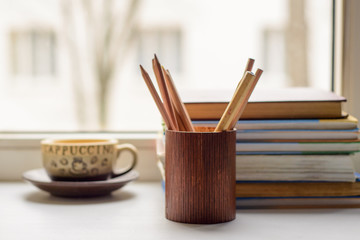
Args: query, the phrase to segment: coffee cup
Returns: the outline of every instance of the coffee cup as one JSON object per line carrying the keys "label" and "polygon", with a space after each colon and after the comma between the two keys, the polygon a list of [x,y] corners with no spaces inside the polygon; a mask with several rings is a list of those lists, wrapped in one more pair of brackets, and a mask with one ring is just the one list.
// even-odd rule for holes
{"label": "coffee cup", "polygon": [[[137,162],[137,150],[132,144],[118,144],[117,139],[61,139],[57,140],[51,139],[46,139],[41,141],[43,165],[47,173],[52,180],[63,181],[89,181],[104,180],[120,176],[132,170],[135,166]],[[131,164],[125,169],[118,170],[116,169],[117,162],[120,158],[120,154],[125,151],[131,152],[132,158]]]}

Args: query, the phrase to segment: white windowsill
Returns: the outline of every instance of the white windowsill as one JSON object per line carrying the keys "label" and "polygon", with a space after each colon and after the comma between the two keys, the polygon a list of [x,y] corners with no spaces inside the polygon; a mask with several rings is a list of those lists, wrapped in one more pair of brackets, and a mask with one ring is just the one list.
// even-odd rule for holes
{"label": "white windowsill", "polygon": [[159,172],[156,166],[156,157],[155,140],[158,134],[154,132],[147,133],[0,133],[0,181],[21,180],[23,172],[36,168],[41,168],[42,164],[41,156],[40,141],[46,138],[60,138],[64,139],[69,138],[115,138],[119,140],[119,143],[129,143],[137,147],[139,154],[139,161],[136,168],[140,173],[140,180],[148,181],[161,179]]}
{"label": "white windowsill", "polygon": [[1,239],[65,239],[69,240],[76,239],[144,239],[171,240],[184,239],[270,239],[284,240],[291,239],[356,239],[359,233],[358,224],[360,209],[245,209],[236,211],[236,220],[227,223],[206,225],[176,223],[165,219],[165,195],[160,182],[136,182],[130,183],[120,190],[114,191],[112,195],[104,197],[84,199],[71,199],[54,197],[37,189],[30,184],[22,183],[0,183],[0,192],[2,205],[0,223],[0,233]]}

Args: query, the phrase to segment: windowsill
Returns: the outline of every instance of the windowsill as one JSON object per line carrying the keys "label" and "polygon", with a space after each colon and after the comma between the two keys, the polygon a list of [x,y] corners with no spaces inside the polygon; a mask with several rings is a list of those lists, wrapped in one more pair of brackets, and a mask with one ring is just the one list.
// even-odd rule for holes
{"label": "windowsill", "polygon": [[155,140],[157,136],[157,132],[137,133],[94,133],[88,132],[90,133],[0,133],[0,180],[20,180],[23,172],[36,168],[41,168],[42,164],[41,156],[40,141],[46,138],[79,138],[115,138],[119,140],[119,143],[129,143],[134,145],[138,149],[139,161],[136,168],[140,174],[140,180],[161,180],[160,174],[156,166],[156,157]]}
{"label": "windowsill", "polygon": [[237,210],[235,220],[224,224],[202,225],[183,224],[170,221],[165,218],[164,192],[160,182],[140,182],[130,183],[122,189],[114,191],[112,195],[105,197],[82,199],[71,199],[54,197],[37,189],[33,185],[22,183],[0,183],[0,194],[2,198],[1,202],[4,207],[1,211],[0,230],[2,239],[65,239],[69,240],[76,239],[111,239],[115,238],[128,239],[220,239],[307,239],[355,239],[358,235],[357,219],[359,219],[360,209],[257,209]]}
{"label": "windowsill", "polygon": [[32,132],[11,132],[7,133],[3,132],[0,133],[0,140],[2,141],[7,140],[11,141],[16,140],[36,141],[47,138],[116,138],[120,140],[146,140],[153,139],[158,135],[155,131],[153,132],[95,132],[73,132],[75,133],[69,132]]}

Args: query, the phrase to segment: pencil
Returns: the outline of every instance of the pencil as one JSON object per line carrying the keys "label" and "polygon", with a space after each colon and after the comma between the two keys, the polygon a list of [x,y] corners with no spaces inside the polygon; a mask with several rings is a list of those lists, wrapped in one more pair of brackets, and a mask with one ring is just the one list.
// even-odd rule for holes
{"label": "pencil", "polygon": [[[246,65],[245,70],[242,77],[237,86],[236,89],[237,90],[242,83],[242,82],[247,71],[251,72],[254,64],[255,60],[251,58],[248,58],[247,64]],[[233,99],[235,96],[235,94],[234,94],[231,100],[230,101],[230,102],[234,100]]]}
{"label": "pencil", "polygon": [[215,132],[219,132],[222,131],[227,130],[233,119],[237,114],[240,106],[246,96],[245,95],[245,91],[255,78],[254,74],[248,71],[247,71],[244,76],[234,94],[232,99],[229,103],[222,116],[216,128],[215,127]]}
{"label": "pencil", "polygon": [[140,64],[140,68],[142,76],[152,96],[161,115],[164,120],[165,124],[169,130],[173,130],[173,127],[170,122],[167,113],[159,96],[153,84],[149,75],[141,65]]}
{"label": "pencil", "polygon": [[[251,72],[254,64],[255,60],[251,58],[249,58],[247,62],[243,76],[244,76],[247,71]],[[243,78],[239,81],[239,82],[237,86],[237,89],[241,83],[241,81]]]}
{"label": "pencil", "polygon": [[162,68],[163,74],[165,78],[166,84],[168,87],[171,99],[176,111],[179,115],[179,117],[184,126],[186,131],[190,131],[193,132],[195,131],[190,118],[186,109],[179,95],[175,86],[169,70],[165,70],[163,66]]}
{"label": "pencil", "polygon": [[255,60],[251,58],[249,58],[246,66],[244,74],[248,71],[251,72],[254,64]]}
{"label": "pencil", "polygon": [[185,124],[184,124],[182,119],[181,118],[180,114],[177,110],[175,106],[175,114],[177,121],[179,129],[179,131],[188,131],[185,126]]}
{"label": "pencil", "polygon": [[164,77],[161,70],[161,66],[159,61],[156,55],[154,55],[154,59],[152,60],[153,68],[154,73],[159,86],[160,92],[162,97],[166,112],[168,113],[169,119],[172,125],[173,130],[178,130],[178,126],[175,115],[174,109],[170,100],[168,89],[164,79]]}
{"label": "pencil", "polygon": [[257,69],[254,80],[253,80],[248,89],[245,90],[245,97],[235,116],[232,120],[230,124],[227,128],[227,130],[230,130],[234,128],[237,122],[240,118],[243,112],[244,111],[248,101],[255,87],[263,72],[263,70],[261,69]]}

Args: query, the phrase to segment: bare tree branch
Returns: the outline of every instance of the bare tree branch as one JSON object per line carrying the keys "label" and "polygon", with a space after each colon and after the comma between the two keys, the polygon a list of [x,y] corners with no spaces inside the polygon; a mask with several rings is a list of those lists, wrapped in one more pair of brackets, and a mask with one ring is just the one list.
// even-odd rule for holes
{"label": "bare tree branch", "polygon": [[[99,111],[99,123],[101,127],[105,129],[107,117],[107,109],[108,94],[111,82],[119,64],[125,58],[131,42],[135,36],[136,15],[140,0],[129,0],[128,8],[124,16],[116,15],[114,9],[114,0],[105,0],[100,2],[96,2],[92,0],[82,0],[81,4],[85,18],[87,48],[89,48],[91,67],[93,70],[98,89]],[[74,63],[72,68],[78,67],[79,55],[78,57],[73,43],[69,49],[72,53]],[[80,78],[80,73],[78,69],[73,69],[75,74]],[[69,19],[65,26],[68,27],[72,25]],[[94,3],[100,3],[100,8]],[[120,22],[120,17],[122,17]]]}
{"label": "bare tree branch", "polygon": [[140,2],[140,0],[131,0],[131,1],[128,8],[127,14],[122,25],[123,26],[121,30],[119,35],[112,38],[113,40],[110,47],[110,51],[108,69],[108,77],[110,78],[113,76],[115,68],[118,62],[117,63],[117,58],[122,55],[124,56],[124,54],[120,51],[127,51],[128,47],[129,40],[131,39],[134,34],[136,30],[136,15]]}
{"label": "bare tree branch", "polygon": [[80,80],[81,80],[82,75],[80,71],[79,56],[74,38],[74,30],[72,22],[73,22],[71,7],[70,1],[64,0],[60,3],[61,5],[61,12],[63,17],[64,25],[63,29],[64,33],[63,35],[68,46],[68,53],[70,57],[71,65],[71,73],[72,81],[74,85],[74,94],[76,101],[75,107],[78,118],[79,125],[82,126],[85,124],[86,120],[84,108],[85,99],[84,96]]}

